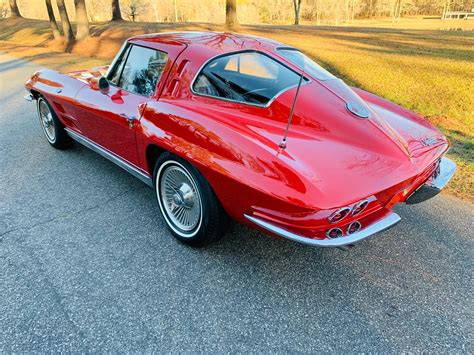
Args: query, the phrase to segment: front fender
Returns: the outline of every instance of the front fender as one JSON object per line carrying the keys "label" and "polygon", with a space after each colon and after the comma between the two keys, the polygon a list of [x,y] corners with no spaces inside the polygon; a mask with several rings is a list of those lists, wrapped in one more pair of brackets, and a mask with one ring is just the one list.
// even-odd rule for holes
{"label": "front fender", "polygon": [[83,86],[88,85],[84,82],[76,79],[66,74],[62,74],[56,71],[48,69],[40,69],[33,74],[30,79],[27,80],[25,84],[26,89],[31,92],[32,90],[47,96],[75,97],[74,96]]}
{"label": "front fender", "polygon": [[67,127],[75,127],[77,128],[75,116],[75,108],[76,104],[74,99],[79,90],[88,84],[66,74],[62,74],[53,70],[47,69],[41,69],[33,74],[31,78],[25,82],[25,87],[36,99],[38,94],[44,96],[52,106],[62,123]]}

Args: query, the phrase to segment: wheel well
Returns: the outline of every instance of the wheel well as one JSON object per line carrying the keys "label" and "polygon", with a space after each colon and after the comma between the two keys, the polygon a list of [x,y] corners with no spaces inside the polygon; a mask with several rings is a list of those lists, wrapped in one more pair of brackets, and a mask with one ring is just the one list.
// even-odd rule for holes
{"label": "wheel well", "polygon": [[36,100],[41,96],[39,92],[33,89],[31,90],[30,91],[31,95],[35,98],[33,99],[37,99]]}
{"label": "wheel well", "polygon": [[151,144],[147,146],[146,151],[146,158],[148,167],[148,171],[152,176],[154,172],[155,163],[161,155],[162,154],[168,151],[156,145],[152,144]]}

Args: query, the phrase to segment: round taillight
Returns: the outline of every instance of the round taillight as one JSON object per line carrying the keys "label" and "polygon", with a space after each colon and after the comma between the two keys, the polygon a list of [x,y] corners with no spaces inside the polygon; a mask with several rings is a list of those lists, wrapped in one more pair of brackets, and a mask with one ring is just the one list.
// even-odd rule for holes
{"label": "round taillight", "polygon": [[341,229],[337,228],[332,228],[326,232],[326,236],[331,239],[333,239],[338,238],[343,236],[343,233]]}
{"label": "round taillight", "polygon": [[346,217],[351,211],[352,210],[348,207],[344,207],[334,212],[328,219],[329,222],[331,223],[335,223],[340,221]]}
{"label": "round taillight", "polygon": [[347,230],[347,234],[350,234],[348,235],[358,232],[361,228],[361,223],[357,221],[354,221],[349,225]]}
{"label": "round taillight", "polygon": [[357,215],[363,211],[367,206],[369,201],[365,200],[358,203],[353,207],[352,211],[352,215]]}

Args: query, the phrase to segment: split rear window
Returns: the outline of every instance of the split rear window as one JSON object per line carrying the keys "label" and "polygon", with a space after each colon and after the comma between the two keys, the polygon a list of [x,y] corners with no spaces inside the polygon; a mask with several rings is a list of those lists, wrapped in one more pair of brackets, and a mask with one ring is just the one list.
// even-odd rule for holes
{"label": "split rear window", "polygon": [[197,94],[262,106],[269,104],[271,100],[284,91],[297,85],[300,78],[298,74],[284,65],[268,56],[258,52],[242,52],[222,56],[215,58],[205,65],[194,81],[192,89]]}

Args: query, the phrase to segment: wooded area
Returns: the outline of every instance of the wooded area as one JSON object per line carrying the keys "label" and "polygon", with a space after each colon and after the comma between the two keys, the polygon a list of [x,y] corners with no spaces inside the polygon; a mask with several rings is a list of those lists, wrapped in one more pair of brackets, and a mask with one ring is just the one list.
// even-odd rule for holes
{"label": "wooded area", "polygon": [[[0,17],[6,17],[11,16],[44,19],[48,18],[48,3],[50,3],[57,19],[61,18],[59,9],[63,4],[71,20],[84,24],[88,21],[95,22],[124,19],[130,21],[159,22],[191,22],[226,23],[233,26],[239,23],[244,24],[311,24],[318,25],[322,24],[339,25],[350,23],[356,19],[369,19],[389,17],[395,21],[405,15],[418,15],[441,16],[448,11],[472,11],[474,7],[474,0],[104,0],[0,0]],[[81,29],[79,37],[88,36],[85,25]]]}
{"label": "wooded area", "polygon": [[[1,0],[0,17],[23,17],[49,20],[52,34],[55,39],[62,39],[66,45],[64,50],[68,51],[77,40],[89,38],[89,22],[110,21],[179,22],[194,22],[225,23],[230,30],[241,24],[291,24],[298,25],[302,22],[315,25],[326,24],[340,25],[352,23],[356,19],[390,18],[394,21],[398,21],[402,15],[437,15],[443,18],[449,11],[474,11],[474,0],[275,0],[168,0],[164,1],[152,0],[5,0]],[[70,20],[76,21],[76,33],[74,33]],[[60,20],[62,31],[56,22]]]}

